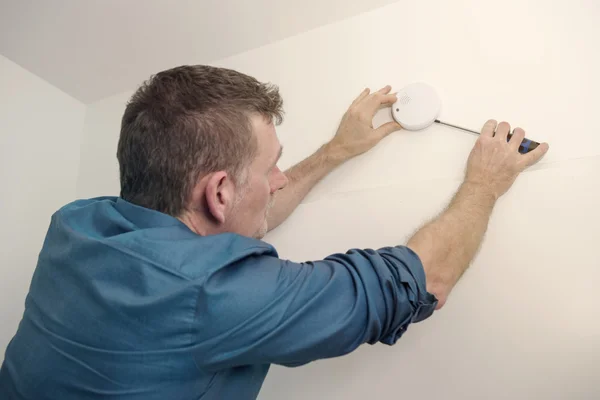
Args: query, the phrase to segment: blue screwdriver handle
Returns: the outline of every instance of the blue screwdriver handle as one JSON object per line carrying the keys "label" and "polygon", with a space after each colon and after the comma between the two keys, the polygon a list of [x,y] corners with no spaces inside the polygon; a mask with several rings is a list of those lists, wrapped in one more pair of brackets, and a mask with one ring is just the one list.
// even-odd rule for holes
{"label": "blue screwdriver handle", "polygon": [[[518,152],[522,154],[525,154],[531,151],[532,151],[540,145],[540,143],[531,140],[526,138],[524,138],[519,147]],[[512,133],[509,133],[508,138],[509,141],[512,137]]]}

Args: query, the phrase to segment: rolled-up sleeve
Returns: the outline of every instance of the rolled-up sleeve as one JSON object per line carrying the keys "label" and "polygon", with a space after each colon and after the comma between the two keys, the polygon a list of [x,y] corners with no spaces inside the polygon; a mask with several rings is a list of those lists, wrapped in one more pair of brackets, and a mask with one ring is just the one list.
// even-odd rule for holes
{"label": "rolled-up sleeve", "polygon": [[426,290],[423,266],[417,255],[407,247],[399,246],[372,250],[351,250],[344,254],[336,254],[319,261],[295,263],[267,255],[256,255],[220,269],[208,276],[199,289],[197,316],[194,339],[194,356],[199,368],[217,369],[252,364],[271,363],[289,366],[298,366],[315,360],[340,356],[349,353],[362,344],[381,342],[392,346],[404,333],[410,325],[428,318],[435,309],[438,300]]}

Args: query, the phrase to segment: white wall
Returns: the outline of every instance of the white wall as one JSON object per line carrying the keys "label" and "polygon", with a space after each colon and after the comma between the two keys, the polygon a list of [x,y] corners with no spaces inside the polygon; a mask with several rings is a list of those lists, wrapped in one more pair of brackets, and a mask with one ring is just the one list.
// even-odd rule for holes
{"label": "white wall", "polygon": [[[437,86],[444,103],[441,118],[477,129],[490,117],[525,127],[531,139],[550,142],[552,150],[540,164],[523,174],[509,194],[500,201],[494,215],[483,248],[444,309],[422,324],[413,326],[396,346],[365,346],[353,354],[295,369],[273,368],[262,390],[261,399],[309,399],[421,398],[468,399],[599,399],[600,383],[594,382],[600,354],[600,325],[596,290],[600,277],[600,262],[595,247],[600,235],[600,133],[593,119],[600,107],[600,56],[599,4],[592,0],[576,2],[517,1],[405,1],[215,63],[279,84],[286,103],[287,119],[278,131],[285,149],[281,167],[287,167],[303,158],[332,136],[343,112],[365,85],[375,89],[389,83],[396,88],[419,79]],[[461,180],[465,160],[476,138],[464,133],[436,126],[422,132],[394,134],[372,151],[342,166],[322,182],[284,225],[267,237],[285,257],[302,261],[355,247],[376,247],[399,243],[444,206]],[[131,91],[91,105],[87,111],[77,196],[118,195],[118,172],[115,155],[121,114]],[[389,111],[378,114],[377,123],[389,120]]]}
{"label": "white wall", "polygon": [[41,246],[53,212],[75,198],[81,139],[85,110],[84,105],[0,55],[0,205],[0,359],[3,359],[6,346],[14,334],[23,313],[25,298]]}
{"label": "white wall", "polygon": [[119,195],[119,170],[116,156],[118,139],[120,130],[121,118],[132,91],[107,98],[87,106],[83,131],[78,180],[77,181],[77,197],[89,197],[111,195]]}

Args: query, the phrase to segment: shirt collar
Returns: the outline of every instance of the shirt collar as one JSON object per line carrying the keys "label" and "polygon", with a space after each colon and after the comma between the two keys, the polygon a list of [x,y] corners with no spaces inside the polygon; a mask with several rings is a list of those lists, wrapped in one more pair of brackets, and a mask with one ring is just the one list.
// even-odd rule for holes
{"label": "shirt collar", "polygon": [[121,198],[117,198],[115,204],[115,209],[122,215],[137,226],[142,229],[146,228],[165,227],[180,226],[189,229],[185,224],[176,218],[164,213],[140,206],[136,205]]}

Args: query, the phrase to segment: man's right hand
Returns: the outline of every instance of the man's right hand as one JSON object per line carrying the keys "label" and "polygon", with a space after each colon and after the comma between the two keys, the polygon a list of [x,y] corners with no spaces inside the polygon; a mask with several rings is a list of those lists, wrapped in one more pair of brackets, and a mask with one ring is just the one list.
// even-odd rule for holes
{"label": "man's right hand", "polygon": [[497,125],[496,121],[490,120],[485,125],[468,159],[465,180],[448,207],[441,215],[423,227],[406,244],[421,258],[426,276],[428,291],[438,298],[438,309],[444,305],[453,287],[468,267],[481,243],[491,214],[497,199],[509,189],[517,177],[524,169],[538,161],[548,150],[548,145],[544,143],[525,155],[519,154],[518,149],[526,133],[518,127],[509,141],[507,141],[510,125],[504,122]]}
{"label": "man's right hand", "polygon": [[547,143],[543,143],[534,150],[526,154],[522,154],[518,152],[519,147],[525,136],[525,132],[520,128],[516,128],[509,142],[507,138],[510,130],[510,125],[504,121],[499,124],[494,120],[489,120],[485,124],[468,160],[465,182],[477,185],[482,189],[486,191],[496,199],[503,195],[512,185],[517,177],[523,170],[537,162],[548,151],[549,147]]}

